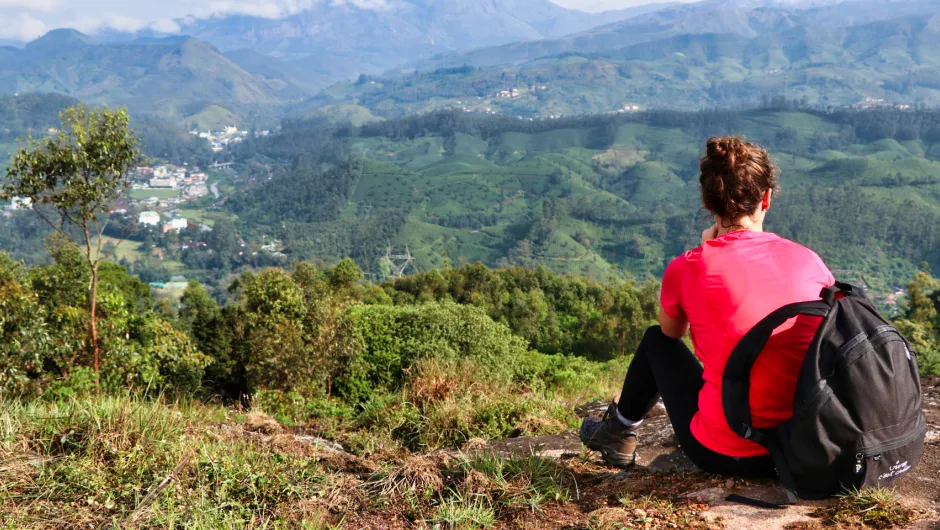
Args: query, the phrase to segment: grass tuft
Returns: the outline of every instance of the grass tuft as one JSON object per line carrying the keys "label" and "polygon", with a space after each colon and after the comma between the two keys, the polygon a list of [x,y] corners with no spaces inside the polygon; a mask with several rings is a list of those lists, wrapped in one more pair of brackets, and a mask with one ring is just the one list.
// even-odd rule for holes
{"label": "grass tuft", "polygon": [[493,527],[497,521],[496,514],[488,498],[480,496],[464,496],[456,494],[450,498],[443,501],[437,508],[430,522],[438,525],[445,530],[474,530]]}
{"label": "grass tuft", "polygon": [[825,526],[836,526],[848,528],[871,528],[880,530],[903,527],[911,522],[923,517],[923,513],[903,504],[892,490],[883,488],[873,488],[861,490],[855,489],[847,491],[836,497],[836,502],[828,506],[817,508],[811,515],[820,519]]}
{"label": "grass tuft", "polygon": [[536,456],[521,458],[510,458],[488,453],[476,453],[461,460],[453,471],[458,487],[464,494],[488,496],[505,508],[524,508],[533,511],[550,502],[564,503],[578,497],[578,488],[574,475],[565,467],[556,461]]}
{"label": "grass tuft", "polygon": [[366,488],[372,493],[385,498],[399,498],[407,492],[411,492],[423,498],[427,498],[440,493],[444,486],[444,481],[438,462],[427,456],[410,456],[398,465],[392,465],[387,469],[376,474],[371,481],[366,484]]}

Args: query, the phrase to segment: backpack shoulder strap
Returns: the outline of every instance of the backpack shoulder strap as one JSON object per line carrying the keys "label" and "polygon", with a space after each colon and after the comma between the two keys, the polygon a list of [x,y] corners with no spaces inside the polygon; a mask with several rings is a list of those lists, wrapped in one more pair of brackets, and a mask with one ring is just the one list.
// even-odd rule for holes
{"label": "backpack shoulder strap", "polygon": [[781,307],[763,319],[742,338],[732,352],[725,366],[722,378],[722,399],[725,416],[731,429],[741,437],[761,443],[764,433],[753,427],[749,401],[750,375],[753,366],[775,329],[790,319],[800,315],[818,316],[823,317],[827,316],[832,306],[826,301],[819,301],[795,303]]}
{"label": "backpack shoulder strap", "polygon": [[767,448],[774,463],[780,481],[786,492],[788,504],[795,504],[797,500],[794,493],[796,486],[779,445],[776,429],[762,430],[753,427],[749,398],[751,368],[766,345],[774,330],[790,319],[800,315],[805,315],[825,317],[830,311],[839,287],[835,286],[824,290],[820,301],[794,303],[781,307],[766,317],[745,334],[731,353],[724,370],[722,380],[722,399],[724,412],[729,425],[739,436],[756,442]]}

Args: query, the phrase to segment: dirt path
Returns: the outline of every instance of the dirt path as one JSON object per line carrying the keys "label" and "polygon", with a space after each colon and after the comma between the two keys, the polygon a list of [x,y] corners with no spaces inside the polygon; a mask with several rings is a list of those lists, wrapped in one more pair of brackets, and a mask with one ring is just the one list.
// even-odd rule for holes
{"label": "dirt path", "polygon": [[[490,442],[487,449],[508,455],[525,456],[535,454],[565,462],[579,478],[582,498],[578,504],[582,516],[595,517],[600,509],[606,517],[631,519],[631,511],[623,509],[617,499],[626,492],[632,495],[651,495],[690,500],[707,506],[698,513],[703,521],[720,521],[727,530],[771,530],[782,529],[795,523],[809,523],[814,520],[809,515],[814,509],[831,501],[805,502],[782,509],[765,509],[727,502],[725,498],[732,493],[772,502],[783,502],[783,492],[774,481],[748,480],[724,480],[702,474],[692,465],[675,444],[671,426],[663,411],[659,416],[649,420],[640,431],[639,464],[630,470],[622,471],[605,467],[596,454],[583,452],[577,435],[574,431],[555,436],[527,437]],[[932,377],[924,379],[924,404],[929,426],[925,456],[915,471],[893,488],[906,504],[926,512],[927,517],[908,526],[911,530],[940,529],[940,378]],[[581,408],[585,415],[597,414],[605,408],[604,404],[594,404]]]}

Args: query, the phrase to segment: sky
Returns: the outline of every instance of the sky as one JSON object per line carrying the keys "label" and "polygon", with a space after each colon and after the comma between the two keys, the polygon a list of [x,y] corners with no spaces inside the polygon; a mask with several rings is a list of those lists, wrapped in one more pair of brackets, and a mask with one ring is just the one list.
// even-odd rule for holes
{"label": "sky", "polygon": [[[179,27],[172,20],[188,16],[203,17],[226,14],[245,14],[270,18],[277,18],[300,11],[319,0],[95,0],[0,0],[0,40],[27,41],[34,39],[55,28],[68,27],[90,34],[109,28],[124,31],[134,31],[150,27],[158,31],[172,33]],[[638,5],[663,2],[669,0],[551,0],[556,3],[571,8],[594,11],[622,8]],[[380,9],[388,0],[334,0]]]}

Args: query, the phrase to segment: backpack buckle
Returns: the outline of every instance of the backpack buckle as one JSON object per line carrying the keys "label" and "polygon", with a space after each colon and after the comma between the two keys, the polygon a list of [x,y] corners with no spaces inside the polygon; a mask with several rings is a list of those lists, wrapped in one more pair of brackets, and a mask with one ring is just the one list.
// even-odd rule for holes
{"label": "backpack buckle", "polygon": [[756,443],[761,444],[764,439],[764,435],[763,431],[757,430],[746,424],[742,424],[741,436],[746,439],[750,440]]}

